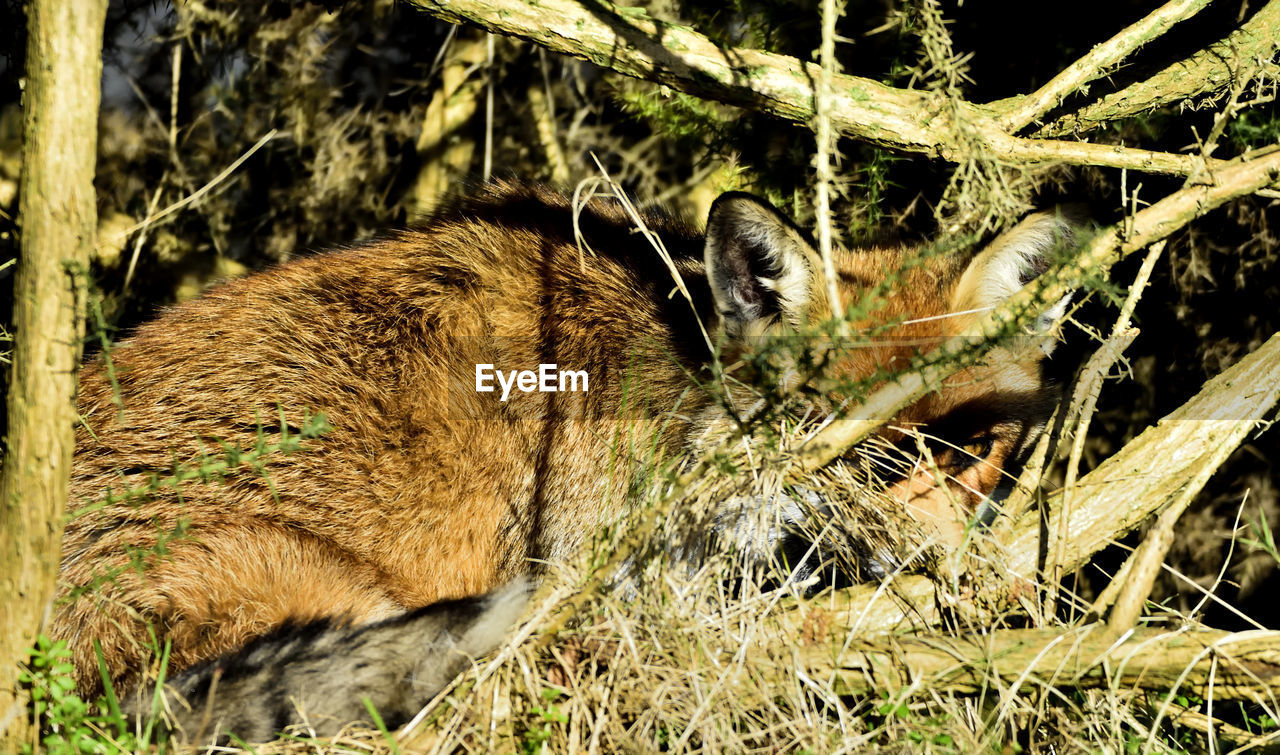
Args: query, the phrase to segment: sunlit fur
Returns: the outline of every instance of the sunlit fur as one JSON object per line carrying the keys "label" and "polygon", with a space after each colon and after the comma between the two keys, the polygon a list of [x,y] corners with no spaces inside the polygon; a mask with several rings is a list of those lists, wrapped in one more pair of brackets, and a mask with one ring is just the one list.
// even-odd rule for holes
{"label": "sunlit fur", "polygon": [[[97,359],[82,370],[70,523],[65,534],[61,594],[50,631],[73,649],[78,689],[88,695],[100,689],[94,641],[118,690],[137,683],[150,656],[148,631],[171,644],[170,674],[232,652],[284,625],[326,620],[355,625],[394,617],[445,599],[477,595],[537,569],[541,562],[570,560],[599,527],[619,519],[640,466],[637,444],[667,457],[686,454],[722,417],[714,400],[689,387],[689,375],[704,375],[711,358],[699,318],[732,360],[750,336],[812,323],[830,315],[809,242],[766,203],[734,194],[712,211],[710,241],[671,217],[650,213],[644,221],[664,242],[693,301],[674,294],[671,272],[622,209],[595,199],[577,223],[594,253],[575,243],[573,209],[566,197],[541,187],[498,184],[452,207],[419,229],[292,262],[222,286],[165,312],[112,350],[113,374]],[[953,450],[934,451],[932,469],[915,463],[914,454],[882,459],[902,473],[889,492],[951,534],[997,486],[1007,463],[1037,432],[1049,397],[1034,359],[965,370],[893,419],[880,440],[897,448],[919,428],[963,447],[970,437],[991,437],[990,453],[961,470]],[[904,320],[873,345],[845,354],[838,370],[852,378],[905,364],[915,352],[961,329],[973,315],[938,317],[1017,286],[983,278],[1023,268],[995,263],[970,288],[963,260],[941,255],[917,266],[911,249],[878,248],[838,252],[836,264],[843,301],[854,302],[894,270],[902,275],[875,312],[854,330]],[[261,472],[241,464],[216,481],[162,489],[136,502],[97,506],[105,491],[140,487],[229,444],[243,448],[301,425],[304,411],[323,412],[333,429],[303,452],[270,457]],[[517,368],[547,363],[593,371],[588,393],[521,394],[504,403],[472,389],[475,365],[484,361]],[[775,276],[729,274],[711,286],[704,259],[727,247],[757,250]],[[732,301],[723,294],[736,284],[757,287]],[[1022,260],[1039,253],[1006,243]],[[181,535],[156,548],[180,524]]]}
{"label": "sunlit fur", "polygon": [[[975,510],[1002,485],[1013,482],[1005,468],[1037,438],[1055,397],[1042,378],[1040,362],[1056,345],[1055,329],[1068,304],[1068,296],[1042,316],[1033,331],[1009,348],[998,348],[981,364],[960,371],[947,380],[945,389],[929,394],[897,414],[871,442],[856,450],[860,456],[873,455],[878,474],[892,482],[887,491],[933,529],[941,543],[958,546]],[[871,315],[850,323],[849,333],[828,372],[848,382],[862,381],[882,372],[906,369],[912,361],[968,327],[1043,271],[1054,251],[1073,242],[1076,225],[1058,211],[1034,214],[1001,236],[971,259],[948,254],[925,254],[915,247],[836,249],[833,253],[843,307],[873,300]],[[828,319],[833,314],[821,276],[813,272],[803,293],[790,286],[778,315],[735,324],[739,343],[726,349],[730,360],[758,343]],[[795,232],[786,237],[776,230],[778,253],[792,256],[779,267],[821,269],[817,252]],[[887,287],[879,287],[888,277],[895,281]]]}

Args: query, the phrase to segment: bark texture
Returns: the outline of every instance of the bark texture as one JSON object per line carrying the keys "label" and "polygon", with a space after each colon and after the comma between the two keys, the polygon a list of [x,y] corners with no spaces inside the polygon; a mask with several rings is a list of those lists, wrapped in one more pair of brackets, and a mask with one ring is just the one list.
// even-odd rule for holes
{"label": "bark texture", "polygon": [[20,187],[21,253],[15,280],[15,344],[8,406],[9,426],[0,491],[0,600],[7,609],[0,613],[0,724],[10,749],[26,737],[26,727],[20,725],[23,698],[17,686],[18,664],[39,632],[58,569],[63,515],[74,439],[76,376],[80,359],[84,314],[84,276],[96,234],[96,196],[93,188],[106,0],[32,0],[27,6],[28,38],[24,111],[24,160]]}
{"label": "bark texture", "polygon": [[1054,687],[1160,691],[1166,697],[1189,693],[1225,700],[1267,701],[1280,690],[1280,633],[1265,631],[1240,632],[1140,629],[1118,641],[1100,624],[1076,629],[1004,630],[982,635],[889,639],[876,643],[855,641],[833,659],[829,647],[816,645],[800,649],[797,654],[814,677],[832,674],[839,694],[862,695],[924,687],[937,692],[980,693],[993,687],[1033,688]]}

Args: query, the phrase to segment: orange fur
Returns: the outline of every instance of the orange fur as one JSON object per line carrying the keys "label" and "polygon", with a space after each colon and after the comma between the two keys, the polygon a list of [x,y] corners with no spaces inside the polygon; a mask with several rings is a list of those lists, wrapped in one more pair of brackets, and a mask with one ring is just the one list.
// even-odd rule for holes
{"label": "orange fur", "polygon": [[[677,295],[667,268],[618,207],[596,200],[580,220],[594,254],[583,256],[574,240],[571,210],[564,196],[539,188],[499,185],[415,231],[305,259],[229,283],[163,314],[112,350],[123,414],[101,360],[84,366],[79,406],[86,425],[78,431],[72,486],[75,515],[66,531],[60,602],[52,632],[70,642],[82,692],[99,688],[93,640],[99,640],[114,683],[128,685],[138,679],[148,623],[172,643],[171,672],[224,653],[288,620],[332,616],[363,622],[449,598],[478,594],[525,572],[541,560],[565,560],[624,508],[635,462],[627,439],[658,436],[665,453],[682,453],[702,427],[658,418],[682,400],[680,417],[699,417],[710,401],[687,385],[709,359],[694,313],[714,329],[718,321],[702,263],[702,238],[675,220],[652,214],[646,223],[662,236],[695,300],[692,306]],[[269,438],[278,438],[280,418],[296,429],[306,411],[322,411],[333,428],[304,452],[269,458],[262,473],[240,466],[218,482],[162,490],[138,504],[95,505],[107,488],[128,489],[218,449],[217,441],[248,448],[263,425]],[[1007,371],[967,370],[896,418],[894,427],[928,424],[997,393],[1037,396],[1041,388],[1035,364]],[[592,372],[589,393],[519,394],[506,403],[472,389],[476,363],[533,368],[545,361]],[[907,270],[874,320],[927,317],[947,312],[964,266],[949,257]],[[963,327],[960,317],[902,326],[891,335],[916,339],[858,352],[843,367],[850,376],[868,375]],[[851,302],[903,263],[904,250],[840,252],[842,294]],[[1019,439],[1011,422],[986,464],[969,473],[966,507],[991,489]],[[893,492],[919,508],[936,508],[939,486],[916,471]],[[125,568],[131,552],[148,550],[182,521],[186,530],[142,573]],[[656,410],[629,415],[623,406],[642,387]],[[103,582],[72,600],[70,590]],[[810,319],[827,314],[815,304]]]}

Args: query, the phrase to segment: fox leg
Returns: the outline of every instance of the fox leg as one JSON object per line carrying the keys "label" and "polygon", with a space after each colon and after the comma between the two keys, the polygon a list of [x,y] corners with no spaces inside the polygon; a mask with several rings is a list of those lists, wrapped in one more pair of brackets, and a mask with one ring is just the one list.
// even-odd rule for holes
{"label": "fox leg", "polygon": [[66,639],[72,651],[78,690],[90,696],[103,689],[94,642],[98,642],[114,688],[134,687],[153,652],[152,635],[161,646],[169,642],[169,675],[237,648],[283,624],[330,619],[340,624],[370,622],[398,615],[405,609],[383,590],[377,570],[322,538],[274,523],[255,520],[236,524],[222,522],[193,527],[189,534],[166,546],[167,555],[148,556],[143,570],[123,566],[106,575],[90,571],[93,564],[124,564],[130,547],[154,545],[156,527],[151,524],[125,524],[93,534],[70,533],[62,577],[69,582],[54,618],[53,636]]}

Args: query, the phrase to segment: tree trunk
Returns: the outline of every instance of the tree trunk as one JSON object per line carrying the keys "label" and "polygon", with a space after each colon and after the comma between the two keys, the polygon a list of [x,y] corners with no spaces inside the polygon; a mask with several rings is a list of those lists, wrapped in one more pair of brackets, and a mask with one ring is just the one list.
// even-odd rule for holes
{"label": "tree trunk", "polygon": [[84,311],[84,277],[96,231],[96,196],[93,188],[106,0],[31,0],[28,5],[28,36],[24,113],[24,146],[20,209],[22,250],[15,281],[13,368],[8,404],[9,429],[0,490],[0,597],[6,609],[0,616],[0,729],[10,750],[31,734],[22,722],[24,697],[17,685],[18,664],[40,630],[57,574],[63,515],[74,443],[76,374],[80,359]]}

